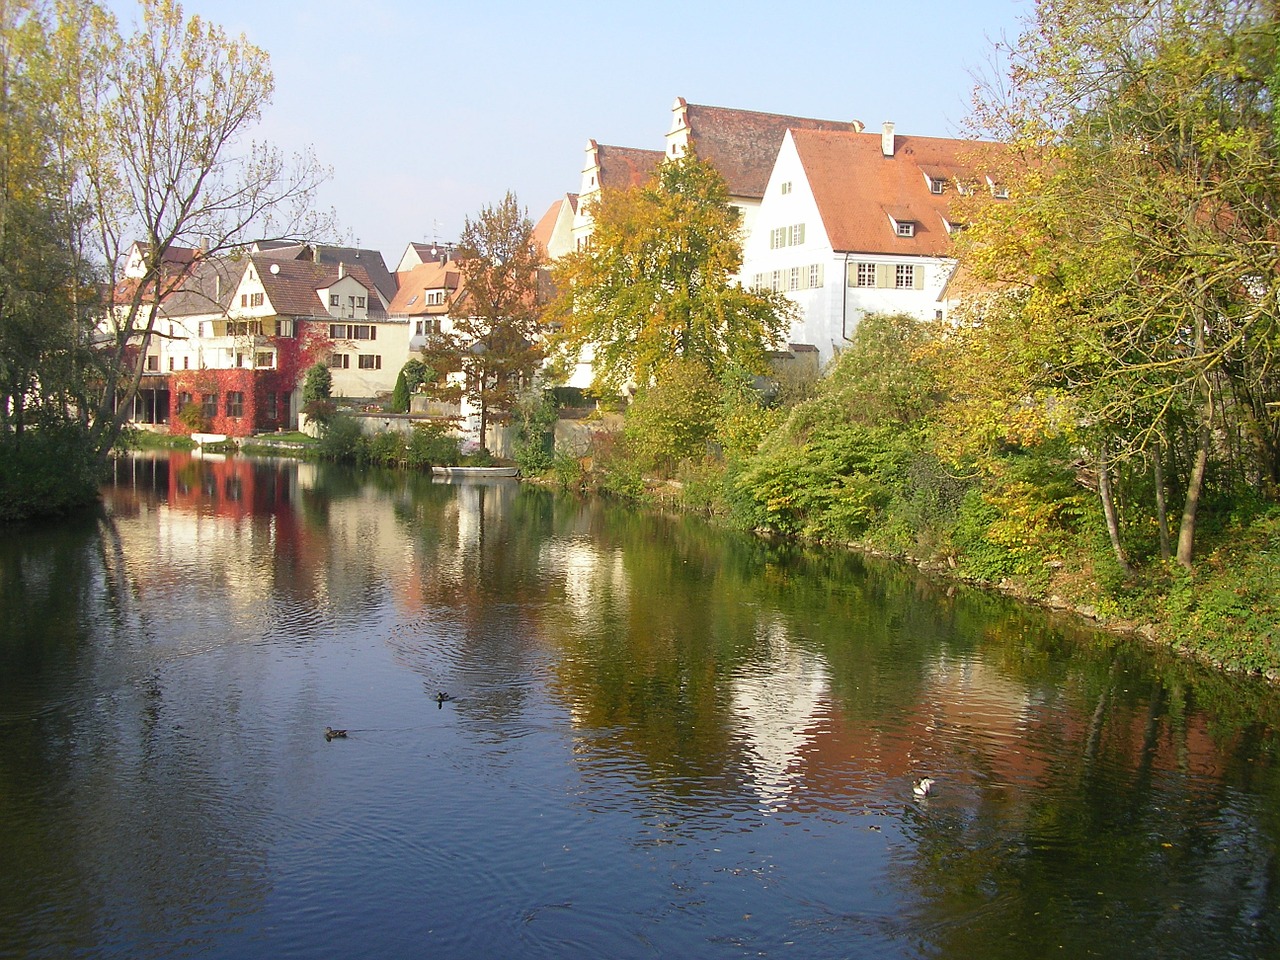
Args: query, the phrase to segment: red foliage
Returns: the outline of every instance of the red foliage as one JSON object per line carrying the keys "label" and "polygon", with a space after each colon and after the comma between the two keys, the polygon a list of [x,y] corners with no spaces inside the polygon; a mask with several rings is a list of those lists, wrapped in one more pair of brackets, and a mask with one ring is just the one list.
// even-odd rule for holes
{"label": "red foliage", "polygon": [[[197,404],[203,404],[206,395],[215,397],[216,413],[206,418],[209,432],[241,437],[290,426],[297,411],[292,408],[292,397],[307,369],[331,349],[326,324],[298,321],[297,337],[269,337],[276,352],[276,367],[272,369],[235,368],[176,371],[169,375],[170,407],[169,425],[171,433],[184,434],[192,432],[179,418],[185,393]],[[228,402],[228,394],[235,392],[242,394],[238,416]]]}

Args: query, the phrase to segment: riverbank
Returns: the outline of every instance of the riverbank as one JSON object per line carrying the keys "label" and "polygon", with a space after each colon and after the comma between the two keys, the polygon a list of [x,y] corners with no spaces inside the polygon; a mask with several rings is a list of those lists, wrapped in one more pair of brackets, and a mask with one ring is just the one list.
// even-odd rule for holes
{"label": "riverbank", "polygon": [[[1222,517],[1205,532],[1202,541],[1203,556],[1192,573],[1172,563],[1151,563],[1125,576],[1115,569],[1098,534],[1102,517],[1083,517],[1075,536],[1055,539],[1055,551],[1032,556],[1024,552],[1022,568],[1032,574],[985,577],[973,573],[980,565],[950,537],[933,537],[944,548],[927,554],[887,546],[889,523],[871,524],[863,538],[812,537],[755,527],[754,533],[767,539],[804,543],[831,550],[850,550],[910,565],[933,578],[1005,595],[1029,605],[1071,613],[1104,632],[1132,636],[1228,673],[1255,675],[1280,683],[1280,563],[1280,509]],[[697,513],[718,524],[741,528],[722,498],[707,498],[707,488],[725,484],[723,465],[704,464],[702,474],[690,481],[648,479],[632,500]],[[586,486],[616,495],[602,484],[586,480]],[[720,474],[718,481],[709,480],[708,472]]]}

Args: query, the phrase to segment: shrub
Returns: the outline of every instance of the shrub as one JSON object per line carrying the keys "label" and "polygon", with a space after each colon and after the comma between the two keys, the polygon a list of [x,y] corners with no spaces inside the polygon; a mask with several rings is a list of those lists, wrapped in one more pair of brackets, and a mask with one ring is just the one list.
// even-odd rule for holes
{"label": "shrub", "polygon": [[318,362],[308,368],[305,376],[302,394],[304,405],[315,401],[330,399],[332,387],[332,374],[325,364]]}
{"label": "shrub", "polygon": [[26,429],[21,435],[13,433],[0,434],[0,521],[13,521],[65,513],[95,501],[101,480],[100,464],[86,431],[73,421],[50,417]]}
{"label": "shrub", "polygon": [[364,448],[365,442],[360,425],[354,418],[343,415],[335,415],[328,420],[317,445],[317,453],[321,459],[339,462],[359,462],[365,459]]}
{"label": "shrub", "polygon": [[406,462],[409,467],[422,468],[454,464],[460,460],[460,439],[453,434],[447,424],[433,422],[424,424],[415,424],[407,445]]}

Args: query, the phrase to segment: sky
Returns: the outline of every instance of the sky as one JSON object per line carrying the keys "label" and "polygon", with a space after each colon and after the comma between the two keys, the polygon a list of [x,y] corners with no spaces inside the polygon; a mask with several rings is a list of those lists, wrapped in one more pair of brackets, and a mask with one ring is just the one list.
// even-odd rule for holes
{"label": "sky", "polygon": [[[183,0],[184,11],[218,22],[232,37],[242,34],[269,53],[276,86],[273,102],[254,135],[292,153],[309,148],[334,172],[319,194],[318,207],[335,209],[346,242],[380,250],[393,270],[409,242],[455,240],[465,220],[512,191],[535,222],[559,196],[578,190],[586,142],[661,150],[676,96],[695,103],[834,120],[862,120],[872,131],[891,119],[901,134],[959,136],[976,77],[991,71],[993,41],[1016,36],[1020,21],[1032,13],[1033,0],[783,2],[662,0],[617,4],[604,0],[468,0],[451,4],[382,0]],[[137,20],[137,6],[129,0],[107,0],[124,26]]]}

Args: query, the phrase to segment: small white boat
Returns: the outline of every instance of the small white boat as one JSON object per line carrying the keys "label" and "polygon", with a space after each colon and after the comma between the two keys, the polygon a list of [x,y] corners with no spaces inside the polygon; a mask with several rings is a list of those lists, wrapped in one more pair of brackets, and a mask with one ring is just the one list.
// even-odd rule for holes
{"label": "small white boat", "polygon": [[470,466],[434,466],[431,471],[437,476],[456,478],[513,478],[519,476],[519,469],[515,467],[494,466],[490,467]]}

